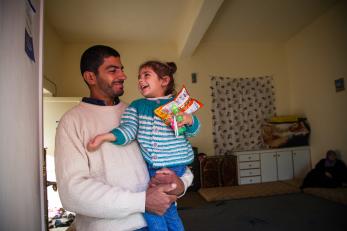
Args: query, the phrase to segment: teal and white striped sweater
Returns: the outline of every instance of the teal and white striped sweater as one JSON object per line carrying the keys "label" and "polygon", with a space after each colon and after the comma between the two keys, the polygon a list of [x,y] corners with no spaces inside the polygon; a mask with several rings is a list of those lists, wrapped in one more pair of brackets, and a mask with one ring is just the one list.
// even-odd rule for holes
{"label": "teal and white striped sweater", "polygon": [[191,163],[194,158],[192,147],[187,138],[196,135],[200,129],[200,123],[196,116],[193,115],[193,124],[190,126],[186,126],[186,132],[178,137],[176,137],[172,128],[168,126],[158,117],[154,113],[154,109],[173,100],[172,96],[171,98],[146,99],[146,98],[136,100],[132,102],[122,115],[120,126],[111,131],[117,138],[114,144],[123,145],[127,144],[136,139],[138,141],[142,155],[147,163],[154,168],[169,167],[180,165],[186,165]]}

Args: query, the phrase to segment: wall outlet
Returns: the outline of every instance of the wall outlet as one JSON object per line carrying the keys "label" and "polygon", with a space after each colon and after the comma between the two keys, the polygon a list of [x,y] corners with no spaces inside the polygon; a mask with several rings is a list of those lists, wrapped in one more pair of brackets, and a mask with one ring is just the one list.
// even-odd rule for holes
{"label": "wall outlet", "polygon": [[192,83],[196,83],[197,81],[197,74],[196,73],[192,73],[191,75],[192,79]]}
{"label": "wall outlet", "polygon": [[335,88],[336,92],[339,92],[345,90],[344,82],[344,78],[338,78],[340,79],[336,79],[335,82]]}

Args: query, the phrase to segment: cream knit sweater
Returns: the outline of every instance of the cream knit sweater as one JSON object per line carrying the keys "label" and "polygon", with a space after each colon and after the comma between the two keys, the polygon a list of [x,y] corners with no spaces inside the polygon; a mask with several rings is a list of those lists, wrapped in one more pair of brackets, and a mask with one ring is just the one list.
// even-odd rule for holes
{"label": "cream knit sweater", "polygon": [[[99,106],[82,102],[65,114],[60,121],[56,132],[55,164],[58,188],[60,198],[65,209],[76,213],[75,225],[78,231],[98,231],[135,230],[147,225],[142,214],[145,209],[145,192],[149,179],[147,169],[139,150],[136,141],[124,146],[118,146],[111,143],[104,143],[99,150],[91,153],[86,150],[86,143],[97,134],[108,132],[119,125],[120,118],[127,105],[121,102],[115,106]],[[186,187],[191,184],[193,177],[189,170],[182,178]]]}

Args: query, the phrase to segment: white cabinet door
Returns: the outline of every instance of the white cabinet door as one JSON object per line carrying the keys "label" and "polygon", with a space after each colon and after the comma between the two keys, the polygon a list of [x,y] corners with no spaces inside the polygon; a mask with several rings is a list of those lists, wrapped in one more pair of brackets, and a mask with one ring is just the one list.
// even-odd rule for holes
{"label": "white cabinet door", "polygon": [[293,166],[292,151],[290,150],[286,150],[288,151],[278,151],[277,154],[277,166],[278,180],[288,180],[293,178]]}
{"label": "white cabinet door", "polygon": [[310,150],[308,149],[301,149],[297,150],[293,150],[293,154],[294,172],[294,178],[304,178],[306,175],[311,169]]}
{"label": "white cabinet door", "polygon": [[277,169],[276,156],[276,152],[266,152],[260,154],[261,166],[261,181],[263,182],[267,182],[276,181],[277,179]]}

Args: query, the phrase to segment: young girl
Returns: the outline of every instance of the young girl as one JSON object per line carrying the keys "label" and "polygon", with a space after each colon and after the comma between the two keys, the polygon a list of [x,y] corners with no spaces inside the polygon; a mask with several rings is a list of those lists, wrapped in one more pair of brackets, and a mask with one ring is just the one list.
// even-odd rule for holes
{"label": "young girl", "polygon": [[[165,124],[161,119],[154,114],[155,109],[173,100],[175,91],[173,75],[177,69],[175,63],[164,63],[157,61],[148,61],[141,65],[139,69],[138,84],[139,89],[144,98],[133,101],[125,111],[122,117],[121,122],[119,127],[114,129],[109,133],[102,134],[97,136],[88,143],[87,148],[90,151],[96,150],[103,142],[108,141],[118,145],[125,145],[137,138],[141,152],[147,164],[150,177],[154,176],[157,170],[166,167],[174,171],[177,176],[182,176],[186,170],[186,166],[192,162],[194,158],[193,150],[187,138],[194,136],[198,133],[200,126],[199,120],[193,115],[181,113],[183,119],[177,126],[186,126],[186,130],[183,134],[176,137],[173,129]],[[149,230],[170,230],[175,231],[184,230],[182,222],[178,215],[175,203],[173,203],[162,217],[151,213],[146,212],[144,216],[147,222]]]}

